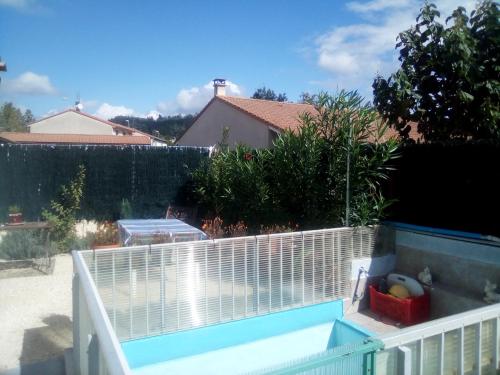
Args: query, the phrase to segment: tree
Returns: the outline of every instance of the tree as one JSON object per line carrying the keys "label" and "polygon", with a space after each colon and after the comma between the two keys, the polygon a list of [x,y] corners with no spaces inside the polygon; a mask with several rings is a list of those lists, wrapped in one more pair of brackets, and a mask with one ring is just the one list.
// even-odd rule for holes
{"label": "tree", "polygon": [[173,116],[159,116],[156,120],[152,118],[146,118],[127,116],[117,116],[109,120],[112,121],[110,122],[132,127],[152,135],[159,131],[160,136],[167,140],[178,139],[184,132],[194,121],[194,115],[188,115],[182,116],[180,115]]}
{"label": "tree", "polygon": [[34,118],[32,113],[28,108],[23,115],[20,109],[16,108],[13,103],[7,102],[0,107],[0,131],[21,132],[26,132],[28,124],[34,121]]}
{"label": "tree", "polygon": [[283,102],[287,101],[287,97],[285,93],[276,94],[272,89],[267,88],[264,86],[262,87],[257,89],[252,96],[253,99],[259,99]]}
{"label": "tree", "polygon": [[25,125],[26,126],[34,122],[35,120],[35,118],[33,114],[30,109],[27,109],[23,115],[23,121]]}
{"label": "tree", "polygon": [[50,205],[50,209],[43,209],[42,216],[50,225],[51,240],[55,241],[60,252],[70,250],[69,245],[75,236],[76,213],[80,210],[83,196],[86,176],[86,170],[84,165],[79,165],[78,170],[75,177],[70,181],[68,185],[62,185],[57,199],[51,201]]}
{"label": "tree", "polygon": [[299,102],[303,104],[313,104],[317,97],[316,95],[312,95],[308,92],[302,92],[300,96]]}
{"label": "tree", "polygon": [[413,121],[418,124],[418,132],[422,134],[426,141],[437,141],[451,139],[480,139],[489,138],[500,139],[500,112],[499,108],[500,90],[500,66],[498,61],[500,54],[500,26],[498,4],[489,0],[481,2],[469,17],[463,7],[458,7],[446,21],[451,26],[447,27],[438,21],[440,14],[434,4],[425,3],[413,27],[399,34],[396,48],[399,48],[401,68],[386,79],[378,75],[373,84],[374,94],[374,103],[379,112],[398,130],[403,138],[407,139],[410,130],[409,123]]}

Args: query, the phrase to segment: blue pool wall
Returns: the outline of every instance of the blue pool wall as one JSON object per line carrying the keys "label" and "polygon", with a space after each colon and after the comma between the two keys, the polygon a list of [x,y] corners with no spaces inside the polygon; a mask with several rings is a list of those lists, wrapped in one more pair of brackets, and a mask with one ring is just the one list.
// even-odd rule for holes
{"label": "blue pool wall", "polygon": [[366,338],[374,335],[373,333],[347,320],[336,320],[334,324],[328,345],[327,349],[331,349],[335,347],[344,345],[349,344],[358,343],[362,342]]}
{"label": "blue pool wall", "polygon": [[[182,357],[197,355],[206,352],[243,344],[269,337],[279,335],[325,323],[338,321],[334,324],[341,324],[341,329],[344,335],[338,334],[336,340],[332,341],[332,345],[338,342],[343,343],[348,339],[353,340],[361,337],[361,329],[357,328],[349,329],[348,324],[339,321],[343,316],[343,300],[338,300],[332,302],[322,303],[240,320],[158,336],[123,342],[122,348],[131,368],[135,368],[155,363],[167,361]],[[369,335],[364,333],[363,338]]]}

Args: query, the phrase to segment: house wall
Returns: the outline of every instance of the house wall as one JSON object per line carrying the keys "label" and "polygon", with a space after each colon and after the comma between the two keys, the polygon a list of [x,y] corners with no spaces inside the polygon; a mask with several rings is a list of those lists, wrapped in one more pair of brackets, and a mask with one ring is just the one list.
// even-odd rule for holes
{"label": "house wall", "polygon": [[228,143],[232,148],[238,143],[243,143],[254,148],[261,148],[270,147],[271,135],[268,125],[242,112],[219,100],[213,100],[183,136],[177,141],[177,145],[200,146],[214,146],[222,140],[223,128],[229,127]]}
{"label": "house wall", "polygon": [[73,112],[66,112],[59,115],[45,119],[31,125],[30,130],[31,133],[69,134],[80,134],[103,135],[113,135],[114,133],[112,127],[101,122],[85,116],[83,116]]}

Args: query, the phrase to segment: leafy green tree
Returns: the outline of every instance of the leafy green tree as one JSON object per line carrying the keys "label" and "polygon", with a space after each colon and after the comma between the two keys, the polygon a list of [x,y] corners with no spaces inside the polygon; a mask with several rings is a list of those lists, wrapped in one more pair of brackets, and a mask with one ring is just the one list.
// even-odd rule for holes
{"label": "leafy green tree", "polygon": [[500,138],[500,99],[500,67],[499,63],[500,49],[500,16],[497,3],[487,0],[481,2],[469,17],[463,7],[458,7],[446,21],[449,27],[438,22],[440,14],[435,5],[426,2],[420,12],[415,26],[399,34],[397,48],[399,48],[401,67],[387,79],[378,76],[373,83],[374,95],[374,104],[379,111],[400,133],[403,138],[407,138],[410,130],[409,123],[413,121],[418,123],[418,130],[426,141],[446,140],[451,138],[468,139]]}
{"label": "leafy green tree", "polygon": [[70,181],[68,185],[61,186],[61,190],[57,199],[51,201],[50,209],[42,211],[42,217],[50,223],[51,239],[55,241],[59,251],[69,251],[69,244],[74,240],[75,234],[76,214],[80,208],[83,196],[86,173],[84,165],[80,165],[74,179]]}
{"label": "leafy green tree", "polygon": [[264,86],[262,87],[257,89],[252,96],[253,99],[260,99],[274,101],[283,102],[287,101],[287,97],[285,93],[276,94],[272,89],[267,88]]}
{"label": "leafy green tree", "polygon": [[23,115],[20,109],[16,108],[11,102],[7,102],[2,105],[0,109],[0,131],[19,132],[23,132],[27,131],[27,125],[35,120],[32,113],[28,108]]}
{"label": "leafy green tree", "polygon": [[116,116],[109,121],[119,124],[132,127],[152,135],[157,135],[157,131],[161,137],[167,140],[178,139],[184,132],[194,121],[194,115],[188,115],[184,116],[178,115],[173,116],[159,116],[156,120],[152,118],[145,118],[129,116]]}
{"label": "leafy green tree", "polygon": [[323,93],[314,96],[312,103],[317,111],[317,115],[305,114],[302,117],[303,126],[315,129],[319,141],[322,145],[322,159],[319,168],[317,183],[323,185],[325,199],[320,203],[322,207],[320,215],[327,224],[334,225],[341,223],[345,225],[365,225],[377,223],[383,216],[385,210],[392,202],[387,201],[381,193],[381,182],[387,178],[387,173],[391,168],[391,160],[397,157],[398,141],[392,138],[386,140],[387,125],[379,119],[377,112],[355,91],[342,90],[334,96]]}
{"label": "leafy green tree", "polygon": [[315,99],[316,99],[316,95],[312,95],[308,92],[302,92],[300,96],[299,102],[303,104],[313,104]]}
{"label": "leafy green tree", "polygon": [[23,115],[23,121],[25,126],[27,126],[35,121],[35,117],[34,116],[30,109],[27,109]]}

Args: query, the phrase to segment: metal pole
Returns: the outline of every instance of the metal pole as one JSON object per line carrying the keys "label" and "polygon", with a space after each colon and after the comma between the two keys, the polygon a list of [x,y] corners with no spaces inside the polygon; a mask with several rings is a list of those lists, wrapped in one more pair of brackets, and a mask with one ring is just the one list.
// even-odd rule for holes
{"label": "metal pole", "polygon": [[349,132],[347,148],[347,154],[346,177],[346,202],[345,225],[349,227],[350,205],[350,161],[351,147],[352,129],[352,125],[353,124],[349,123]]}

